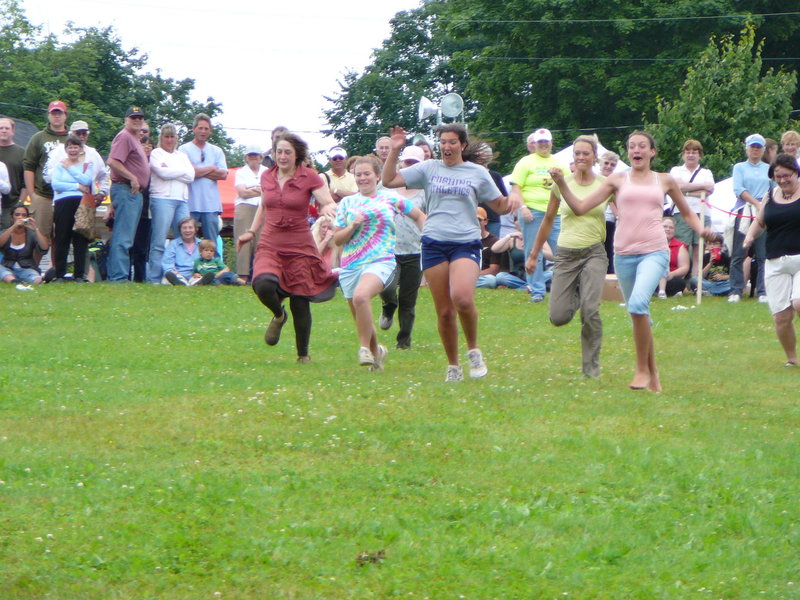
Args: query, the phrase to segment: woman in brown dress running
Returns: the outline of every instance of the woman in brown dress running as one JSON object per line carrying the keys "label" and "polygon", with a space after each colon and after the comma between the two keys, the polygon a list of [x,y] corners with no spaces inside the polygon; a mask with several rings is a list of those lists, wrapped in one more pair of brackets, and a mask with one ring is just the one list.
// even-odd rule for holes
{"label": "woman in brown dress running", "polygon": [[256,230],[263,227],[254,257],[252,286],[259,299],[274,315],[265,333],[265,342],[269,345],[276,345],[288,316],[282,302],[288,297],[294,324],[298,359],[299,364],[310,362],[308,348],[312,321],[309,303],[329,300],[335,294],[337,279],[320,256],[311,234],[308,219],[308,207],[312,196],[318,202],[321,216],[335,217],[335,205],[323,180],[315,170],[305,166],[308,156],[308,145],[295,134],[285,132],[278,137],[275,148],[275,166],[263,173],[261,181],[262,199],[249,230],[238,238],[239,246],[251,241]]}

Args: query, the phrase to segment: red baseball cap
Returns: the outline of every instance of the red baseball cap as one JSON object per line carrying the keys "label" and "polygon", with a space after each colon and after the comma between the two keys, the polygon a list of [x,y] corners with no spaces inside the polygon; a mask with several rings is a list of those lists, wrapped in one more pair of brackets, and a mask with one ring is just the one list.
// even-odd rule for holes
{"label": "red baseball cap", "polygon": [[48,109],[48,113],[49,113],[55,110],[59,110],[65,113],[68,113],[65,103],[59,100],[57,101],[52,101],[49,105]]}

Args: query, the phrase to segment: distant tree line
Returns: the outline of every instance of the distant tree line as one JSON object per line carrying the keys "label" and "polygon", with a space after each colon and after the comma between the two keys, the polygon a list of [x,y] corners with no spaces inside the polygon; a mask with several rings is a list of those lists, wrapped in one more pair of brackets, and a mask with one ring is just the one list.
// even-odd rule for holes
{"label": "distant tree line", "polygon": [[[800,46],[800,14],[788,13],[785,2],[665,0],[588,3],[557,0],[427,0],[417,9],[398,13],[392,21],[391,35],[373,55],[373,62],[360,73],[346,73],[325,114],[332,134],[354,154],[370,151],[376,138],[396,123],[412,131],[426,133],[430,125],[417,120],[417,103],[423,94],[435,101],[451,90],[464,96],[469,130],[490,139],[499,153],[499,167],[507,168],[525,153],[524,135],[541,126],[553,130],[555,146],[566,145],[580,133],[596,132],[605,145],[617,149],[629,131],[650,124],[657,136],[672,145],[678,138],[697,137],[715,153],[722,145],[713,141],[722,136],[731,137],[740,161],[743,136],[754,129],[773,136],[790,123],[791,108],[797,105],[796,84],[797,50]],[[758,96],[745,89],[725,95],[707,87],[706,112],[680,113],[671,108],[682,99],[695,104],[701,85],[720,85],[728,91],[740,75],[749,83],[766,79],[771,94]],[[696,87],[690,100],[684,84]],[[734,111],[736,119],[725,118]]]}

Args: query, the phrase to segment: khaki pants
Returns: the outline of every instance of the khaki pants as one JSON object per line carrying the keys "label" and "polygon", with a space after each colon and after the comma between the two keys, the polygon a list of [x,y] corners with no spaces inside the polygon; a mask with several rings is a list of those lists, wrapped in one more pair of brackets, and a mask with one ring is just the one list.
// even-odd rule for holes
{"label": "khaki pants", "polygon": [[[238,238],[250,228],[254,217],[258,207],[244,204],[240,204],[235,207],[234,222],[234,248],[238,243]],[[260,232],[254,232],[254,236],[251,242],[243,245],[241,249],[237,251],[236,268],[236,273],[241,277],[246,278],[250,277],[252,258],[259,240]]]}
{"label": "khaki pants", "polygon": [[580,309],[582,326],[581,333],[583,374],[589,377],[596,377],[600,375],[599,359],[602,337],[602,323],[599,310],[608,266],[608,259],[603,242],[586,248],[576,249],[557,247],[553,272],[549,309],[551,322],[557,326],[565,325],[572,320],[576,311]]}
{"label": "khaki pants", "polygon": [[31,216],[35,218],[37,227],[48,240],[52,241],[53,237],[53,225],[54,203],[52,198],[46,198],[34,193],[31,195],[30,208]]}

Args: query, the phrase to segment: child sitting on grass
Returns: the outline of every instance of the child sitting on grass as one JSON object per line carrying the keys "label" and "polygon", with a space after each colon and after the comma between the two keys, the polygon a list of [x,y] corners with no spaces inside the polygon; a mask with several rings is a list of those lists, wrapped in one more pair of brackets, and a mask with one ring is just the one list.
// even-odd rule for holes
{"label": "child sitting on grass", "polygon": [[245,285],[245,281],[240,278],[225,265],[220,257],[216,256],[216,244],[211,240],[205,239],[200,242],[199,247],[200,257],[195,261],[193,269],[194,272],[189,281],[189,285]]}

